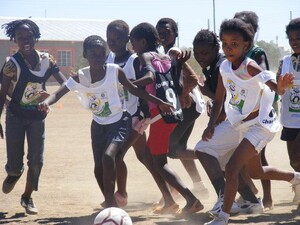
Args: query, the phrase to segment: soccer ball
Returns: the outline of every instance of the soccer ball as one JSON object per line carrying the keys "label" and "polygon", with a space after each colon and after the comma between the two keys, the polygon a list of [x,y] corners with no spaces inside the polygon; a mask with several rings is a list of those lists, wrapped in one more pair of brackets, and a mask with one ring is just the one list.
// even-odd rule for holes
{"label": "soccer ball", "polygon": [[111,207],[103,210],[97,215],[94,221],[94,225],[131,225],[133,224],[131,219],[129,215],[123,210],[119,208],[115,207]]}

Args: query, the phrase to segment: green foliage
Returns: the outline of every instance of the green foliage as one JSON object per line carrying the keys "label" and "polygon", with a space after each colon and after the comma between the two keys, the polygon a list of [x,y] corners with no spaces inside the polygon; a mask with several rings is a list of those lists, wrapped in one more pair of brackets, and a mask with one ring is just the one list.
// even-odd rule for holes
{"label": "green foliage", "polygon": [[262,40],[263,41],[258,41],[256,44],[260,47],[264,49],[267,55],[268,60],[270,65],[270,70],[275,71],[277,71],[279,64],[279,62],[283,56],[283,55],[290,54],[282,48],[279,48],[276,44],[271,41],[272,42],[268,43]]}

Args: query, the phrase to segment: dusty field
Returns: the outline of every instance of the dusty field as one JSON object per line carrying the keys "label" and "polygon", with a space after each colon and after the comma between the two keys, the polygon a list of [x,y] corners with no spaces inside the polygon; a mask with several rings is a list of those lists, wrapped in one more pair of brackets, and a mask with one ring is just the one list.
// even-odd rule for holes
{"label": "dusty field", "polygon": [[[26,215],[19,202],[24,186],[26,176],[23,175],[12,192],[7,195],[0,193],[0,224],[58,224],[91,225],[96,215],[101,209],[100,204],[103,200],[103,196],[97,186],[93,173],[93,163],[90,142],[90,130],[91,114],[82,109],[73,93],[69,93],[53,107],[46,121],[46,134],[45,161],[41,177],[39,191],[32,194],[39,211],[38,215]],[[202,177],[210,191],[210,197],[206,199],[199,198],[205,206],[204,210],[186,219],[179,220],[170,215],[166,216],[158,216],[151,213],[152,203],[160,199],[160,193],[149,173],[137,160],[131,148],[126,157],[128,169],[128,187],[129,203],[124,209],[129,213],[135,225],[150,225],[154,224],[163,225],[200,225],[211,219],[206,212],[212,207],[216,200],[216,196],[210,183],[199,162],[197,164]],[[275,207],[273,210],[260,215],[240,215],[231,218],[231,224],[253,224],[262,225],[271,224],[300,225],[299,209],[291,203],[293,195],[290,183],[272,181],[272,190]],[[267,157],[270,164],[290,171],[285,143],[279,140],[279,132],[274,140],[267,146]],[[207,115],[201,115],[198,120],[188,145],[193,147],[198,140],[207,122]],[[170,163],[190,188],[192,183],[179,160],[169,160]],[[1,184],[6,175],[4,168],[6,159],[4,140],[0,140],[0,178]],[[255,182],[260,189],[259,196],[262,196],[260,182]],[[49,87],[49,92],[53,92],[57,87]],[[179,199],[180,206],[184,205],[183,201]],[[1,122],[4,124],[4,115]]]}

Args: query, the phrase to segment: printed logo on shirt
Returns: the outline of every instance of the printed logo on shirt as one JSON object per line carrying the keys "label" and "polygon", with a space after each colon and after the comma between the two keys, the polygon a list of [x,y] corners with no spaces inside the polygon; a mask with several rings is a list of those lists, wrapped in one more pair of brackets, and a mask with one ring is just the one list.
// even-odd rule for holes
{"label": "printed logo on shirt", "polygon": [[226,85],[231,94],[231,98],[229,102],[230,105],[235,108],[240,112],[242,113],[242,111],[247,94],[248,91],[247,90],[240,87],[230,79],[227,80],[227,85]]}
{"label": "printed logo on shirt", "polygon": [[36,83],[28,82],[24,91],[22,98],[20,102],[21,105],[26,106],[32,105],[36,105],[40,102],[44,100],[45,98],[49,96],[49,94],[44,91],[41,83]]}
{"label": "printed logo on shirt", "polygon": [[295,85],[289,90],[290,92],[290,97],[289,112],[294,112],[299,113],[300,111],[300,87],[299,85]]}
{"label": "printed logo on shirt", "polygon": [[88,93],[86,94],[88,99],[89,99],[89,107],[92,112],[97,116],[102,117],[107,117],[112,113],[110,109],[106,92],[103,92],[100,94],[101,98],[101,99],[97,97],[94,93]]}

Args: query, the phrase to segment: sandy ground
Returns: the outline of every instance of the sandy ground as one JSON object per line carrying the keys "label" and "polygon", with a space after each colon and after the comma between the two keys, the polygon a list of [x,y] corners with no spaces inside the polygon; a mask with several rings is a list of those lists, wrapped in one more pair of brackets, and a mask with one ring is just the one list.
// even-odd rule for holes
{"label": "sandy ground", "polygon": [[[60,224],[89,225],[93,224],[94,218],[101,209],[100,204],[103,200],[103,196],[97,186],[93,173],[93,164],[90,140],[90,130],[91,114],[82,109],[73,93],[69,93],[53,107],[46,121],[46,135],[45,160],[38,192],[33,193],[34,200],[39,210],[39,214],[34,216],[25,214],[24,210],[20,205],[20,196],[23,192],[26,178],[25,172],[12,192],[6,195],[0,192],[0,224]],[[128,187],[129,203],[124,209],[129,213],[135,225],[150,225],[154,224],[165,225],[169,224],[176,225],[200,225],[210,220],[207,211],[211,209],[216,200],[216,196],[206,174],[198,161],[197,164],[201,176],[210,192],[209,198],[204,199],[198,195],[205,207],[202,211],[186,219],[177,219],[171,215],[157,216],[152,213],[152,203],[160,199],[160,193],[152,178],[143,165],[138,162],[131,148],[126,156],[128,171]],[[260,225],[271,224],[283,224],[296,225],[300,224],[299,209],[291,203],[293,196],[291,185],[285,182],[272,181],[272,191],[275,208],[272,210],[259,215],[239,215],[231,218],[230,224],[256,224]],[[285,143],[279,140],[279,132],[267,148],[267,155],[270,165],[290,170]],[[199,118],[189,141],[189,146],[194,147],[207,123],[207,116],[202,114]],[[168,161],[188,186],[192,187],[191,181],[179,160],[170,160]],[[6,175],[4,168],[6,160],[6,153],[4,141],[0,140],[0,178],[1,184]],[[260,181],[255,181],[260,191],[258,196],[262,196]],[[50,93],[58,87],[53,86],[48,89]],[[179,199],[178,203],[183,207],[184,201]],[[4,115],[1,122],[4,124]]]}

